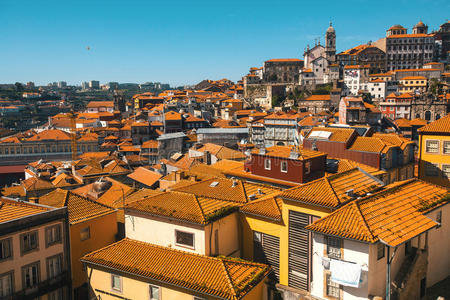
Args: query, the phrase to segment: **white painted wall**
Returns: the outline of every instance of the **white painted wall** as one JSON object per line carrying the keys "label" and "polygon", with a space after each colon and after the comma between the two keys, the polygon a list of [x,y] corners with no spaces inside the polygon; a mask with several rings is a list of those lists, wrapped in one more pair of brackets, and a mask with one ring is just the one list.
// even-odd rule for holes
{"label": "white painted wall", "polygon": [[444,279],[450,275],[450,203],[440,208],[434,210],[427,214],[427,216],[435,221],[439,211],[442,213],[441,226],[437,228],[430,230],[428,236],[428,244],[429,250],[428,257],[427,280],[427,288]]}
{"label": "white painted wall", "polygon": [[[196,225],[189,227],[173,220],[154,217],[133,215],[125,214],[125,231],[126,237],[133,239],[158,245],[200,254],[205,254],[205,231],[201,226],[193,227]],[[175,242],[175,230],[189,232],[194,234],[194,249],[186,248],[188,247],[177,246]]]}

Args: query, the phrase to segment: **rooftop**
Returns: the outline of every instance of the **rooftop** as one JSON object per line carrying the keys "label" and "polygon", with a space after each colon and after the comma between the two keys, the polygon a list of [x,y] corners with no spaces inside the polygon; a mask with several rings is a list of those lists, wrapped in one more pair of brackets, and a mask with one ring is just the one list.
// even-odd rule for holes
{"label": "rooftop", "polygon": [[270,267],[265,265],[236,259],[221,257],[209,257],[154,245],[125,238],[120,241],[86,255],[80,260],[84,263],[100,266],[119,272],[124,272],[178,287],[185,288],[201,294],[233,300],[241,299],[254,287],[261,282],[270,271]]}

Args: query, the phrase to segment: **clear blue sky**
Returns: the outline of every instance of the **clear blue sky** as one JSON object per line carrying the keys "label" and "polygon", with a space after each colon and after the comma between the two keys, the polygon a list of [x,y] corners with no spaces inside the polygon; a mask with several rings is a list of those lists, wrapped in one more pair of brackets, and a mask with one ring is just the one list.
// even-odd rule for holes
{"label": "clear blue sky", "polygon": [[176,1],[142,1],[126,0],[92,1],[0,0],[0,83],[8,83],[32,81],[39,84],[63,80],[71,84],[78,84],[82,81],[98,80],[102,83],[112,81],[141,83],[148,81],[168,82],[172,85],[193,84],[203,79],[219,79],[225,77],[236,81],[253,66],[261,66],[265,59],[301,57],[307,44],[314,44],[314,38],[320,36],[323,43],[325,31],[331,19],[336,30],[338,51],[346,49],[384,36],[386,28],[398,23],[409,29],[420,20],[429,25],[430,30],[435,29],[449,18],[450,4],[448,0],[333,1],[301,0],[283,1],[277,0],[243,1],[196,1],[192,0]]}

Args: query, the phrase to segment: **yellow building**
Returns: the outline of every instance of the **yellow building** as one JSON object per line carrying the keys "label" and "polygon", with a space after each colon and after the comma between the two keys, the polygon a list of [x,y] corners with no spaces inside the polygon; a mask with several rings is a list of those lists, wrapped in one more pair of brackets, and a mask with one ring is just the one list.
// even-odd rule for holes
{"label": "yellow building", "polygon": [[450,118],[450,113],[448,115],[423,127],[418,129],[419,137],[419,178],[446,187],[450,187]]}
{"label": "yellow building", "polygon": [[312,255],[311,251],[312,247],[311,234],[303,228],[318,219],[327,216],[334,210],[347,202],[380,188],[384,184],[380,180],[359,169],[355,168],[350,170],[327,177],[321,178],[303,185],[286,190],[277,196],[268,197],[248,203],[241,208],[243,228],[243,258],[269,264],[274,271],[272,275],[273,283],[277,283],[276,289],[282,293],[290,294],[303,295],[311,289]]}
{"label": "yellow building", "polygon": [[66,190],[57,189],[39,198],[39,203],[49,206],[56,207],[67,207],[69,217],[70,231],[70,246],[72,273],[72,286],[74,290],[74,299],[86,299],[86,274],[79,259],[87,253],[99,249],[115,242],[117,233],[117,211],[107,206],[84,197],[78,195]]}
{"label": "yellow building", "polygon": [[70,268],[69,235],[66,208],[53,208],[23,201],[18,201],[4,198],[0,198],[0,299],[40,299],[44,300],[57,299],[69,299],[70,289]]}
{"label": "yellow building", "polygon": [[249,262],[238,259],[219,257],[211,257],[195,254],[125,238],[119,242],[85,255],[81,260],[85,264],[90,286],[91,298],[107,300],[112,299],[191,300],[211,299],[250,300],[267,300],[266,279],[271,267],[264,264]]}
{"label": "yellow building", "polygon": [[427,90],[427,78],[423,76],[409,76],[407,77],[402,78],[404,79],[399,80],[400,85],[399,86],[399,92],[404,93],[413,93],[420,90],[421,94]]}

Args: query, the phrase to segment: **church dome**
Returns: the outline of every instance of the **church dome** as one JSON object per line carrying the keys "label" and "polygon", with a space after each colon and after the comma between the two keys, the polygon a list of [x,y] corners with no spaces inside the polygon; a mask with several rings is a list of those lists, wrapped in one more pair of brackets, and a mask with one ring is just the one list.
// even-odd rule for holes
{"label": "church dome", "polygon": [[418,28],[419,27],[425,27],[425,24],[421,21],[419,21],[414,27]]}

